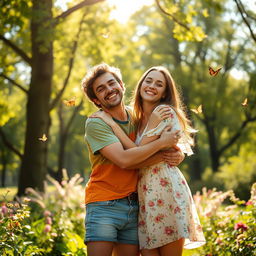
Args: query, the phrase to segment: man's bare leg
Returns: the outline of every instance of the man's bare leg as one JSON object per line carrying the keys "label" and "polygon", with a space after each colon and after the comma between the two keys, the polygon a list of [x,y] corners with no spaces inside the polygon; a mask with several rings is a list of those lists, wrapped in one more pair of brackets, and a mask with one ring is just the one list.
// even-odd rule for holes
{"label": "man's bare leg", "polygon": [[116,243],[114,247],[112,256],[139,256],[139,246],[137,245],[128,244]]}
{"label": "man's bare leg", "polygon": [[96,242],[88,242],[87,245],[87,255],[90,256],[110,256],[112,255],[112,251],[114,246],[114,242],[98,241]]}

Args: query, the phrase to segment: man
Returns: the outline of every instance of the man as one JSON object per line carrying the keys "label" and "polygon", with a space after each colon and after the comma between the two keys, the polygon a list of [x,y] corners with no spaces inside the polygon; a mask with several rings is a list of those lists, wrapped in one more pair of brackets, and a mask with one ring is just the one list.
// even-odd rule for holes
{"label": "man", "polygon": [[[174,135],[166,129],[158,139],[146,145],[125,150],[119,140],[115,135],[110,127],[102,120],[98,118],[88,118],[85,129],[87,142],[92,170],[90,178],[86,186],[86,195],[85,199],[86,207],[86,219],[85,223],[86,229],[85,243],[87,244],[88,256],[111,256],[113,254],[119,256],[137,256],[139,251],[138,244],[137,226],[138,214],[138,203],[136,189],[138,173],[135,169],[158,163],[163,161],[162,153],[157,151],[168,147]],[[84,91],[87,96],[96,106],[109,113],[132,140],[135,140],[135,129],[131,119],[129,111],[123,103],[124,87],[119,69],[111,67],[106,64],[101,64],[92,68],[83,80],[82,84]],[[172,165],[177,165],[183,160],[183,156],[181,152],[170,153]]]}

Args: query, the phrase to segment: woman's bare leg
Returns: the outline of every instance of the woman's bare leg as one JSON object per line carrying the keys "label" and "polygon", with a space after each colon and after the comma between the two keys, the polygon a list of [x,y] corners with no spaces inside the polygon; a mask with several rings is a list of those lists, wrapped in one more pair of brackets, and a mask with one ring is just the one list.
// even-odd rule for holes
{"label": "woman's bare leg", "polygon": [[159,247],[160,255],[161,256],[182,256],[182,253],[185,239],[183,238],[182,238],[178,240],[170,243],[161,247]]}
{"label": "woman's bare leg", "polygon": [[160,253],[158,248],[154,249],[142,249],[141,251],[141,255],[144,256],[160,256]]}

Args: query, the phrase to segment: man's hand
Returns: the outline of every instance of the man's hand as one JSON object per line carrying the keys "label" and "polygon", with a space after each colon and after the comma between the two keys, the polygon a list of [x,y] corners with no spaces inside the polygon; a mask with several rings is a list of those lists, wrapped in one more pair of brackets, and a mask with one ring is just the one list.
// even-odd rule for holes
{"label": "man's hand", "polygon": [[161,152],[163,160],[164,161],[170,165],[171,166],[177,166],[183,161],[185,157],[184,153],[179,150],[174,149],[172,148],[173,149],[163,151]]}

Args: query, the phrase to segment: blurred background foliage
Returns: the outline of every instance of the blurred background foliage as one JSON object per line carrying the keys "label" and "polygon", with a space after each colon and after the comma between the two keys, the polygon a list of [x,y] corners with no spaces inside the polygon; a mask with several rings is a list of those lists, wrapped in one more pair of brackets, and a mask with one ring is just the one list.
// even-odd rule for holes
{"label": "blurred background foliage", "polygon": [[[121,69],[126,89],[125,103],[129,104],[133,89],[143,72],[151,66],[162,65],[169,69],[182,92],[188,115],[199,132],[196,137],[195,154],[185,159],[180,168],[186,176],[193,193],[205,186],[209,188],[216,187],[221,190],[234,189],[237,196],[243,199],[248,199],[251,186],[256,177],[256,78],[255,51],[256,39],[253,33],[256,29],[255,3],[244,0],[206,1],[198,0],[190,1],[186,0],[174,1],[169,0],[153,1],[139,9],[124,22],[121,11],[115,18],[113,13],[119,11],[114,9],[113,1],[94,0],[44,1],[45,5],[35,0],[2,0],[0,6],[0,56],[0,162],[1,186],[18,186],[18,193],[23,194],[27,186],[41,190],[44,178],[48,174],[60,181],[63,168],[67,169],[70,178],[77,172],[86,180],[90,174],[90,167],[87,150],[84,140],[84,124],[88,116],[97,109],[84,97],[80,87],[81,80],[89,68],[104,61]],[[210,76],[208,70],[209,66],[215,70],[222,67],[217,76]],[[128,12],[133,3],[119,0]],[[63,100],[75,100],[75,106],[66,106]],[[190,109],[196,109],[202,104],[202,113],[197,114]],[[45,133],[48,139],[44,142],[37,139]]]}

